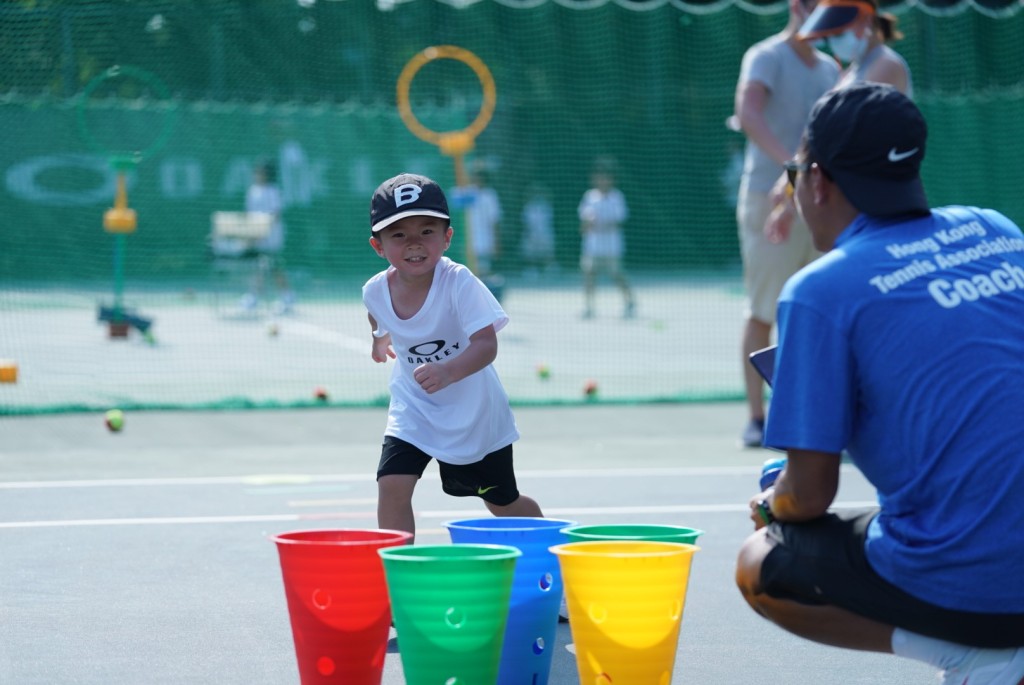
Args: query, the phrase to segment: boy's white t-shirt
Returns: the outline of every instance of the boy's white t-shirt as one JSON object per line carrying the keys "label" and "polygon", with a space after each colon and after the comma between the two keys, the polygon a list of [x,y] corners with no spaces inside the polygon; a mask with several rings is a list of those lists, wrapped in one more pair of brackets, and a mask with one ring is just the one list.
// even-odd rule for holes
{"label": "boy's white t-shirt", "polygon": [[623,193],[616,188],[612,188],[606,194],[595,188],[587,190],[578,206],[578,214],[581,221],[590,223],[590,228],[583,235],[582,254],[593,257],[621,257],[624,251],[624,243],[620,225],[627,220],[629,215],[628,207]]}
{"label": "boy's white t-shirt", "polygon": [[496,234],[495,227],[503,217],[499,198],[495,190],[491,188],[477,188],[474,194],[472,203],[468,206],[468,211],[473,238],[473,249],[479,255],[493,255],[496,251]]}
{"label": "boy's white t-shirt", "polygon": [[469,269],[443,257],[435,269],[433,282],[422,308],[410,319],[399,319],[393,309],[387,277],[392,267],[375,275],[363,286],[363,302],[378,325],[377,333],[390,333],[396,360],[389,383],[391,398],[385,434],[409,442],[437,460],[453,464],[470,464],[517,440],[519,435],[506,393],[492,364],[434,394],[427,394],[414,379],[413,372],[419,365],[453,359],[468,348],[470,335],[491,324],[498,332],[509,322],[508,317],[490,291]]}
{"label": "boy's white t-shirt", "polygon": [[281,215],[283,204],[280,190],[277,186],[269,184],[252,184],[247,191],[246,200],[246,211],[270,214],[274,216],[269,233],[254,245],[255,249],[265,252],[278,252],[283,249],[285,238],[285,230]]}

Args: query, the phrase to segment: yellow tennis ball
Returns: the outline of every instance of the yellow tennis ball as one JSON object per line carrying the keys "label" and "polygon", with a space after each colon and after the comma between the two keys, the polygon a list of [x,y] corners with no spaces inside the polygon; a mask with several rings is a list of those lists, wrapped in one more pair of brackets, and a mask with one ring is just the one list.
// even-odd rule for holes
{"label": "yellow tennis ball", "polygon": [[117,409],[113,409],[106,412],[105,417],[105,423],[108,429],[112,432],[118,432],[123,428],[124,422],[124,416],[122,411]]}

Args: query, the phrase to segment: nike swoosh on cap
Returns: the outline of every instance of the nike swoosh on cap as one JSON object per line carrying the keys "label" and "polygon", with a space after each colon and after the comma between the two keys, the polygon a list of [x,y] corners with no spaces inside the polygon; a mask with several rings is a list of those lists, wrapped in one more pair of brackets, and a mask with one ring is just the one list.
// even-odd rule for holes
{"label": "nike swoosh on cap", "polygon": [[905,152],[898,152],[894,146],[888,153],[888,159],[892,162],[900,162],[910,157],[918,152],[919,148],[915,147]]}

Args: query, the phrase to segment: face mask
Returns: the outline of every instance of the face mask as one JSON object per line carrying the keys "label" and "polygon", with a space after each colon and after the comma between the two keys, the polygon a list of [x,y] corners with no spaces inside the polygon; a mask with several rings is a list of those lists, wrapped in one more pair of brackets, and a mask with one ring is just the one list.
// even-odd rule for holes
{"label": "face mask", "polygon": [[868,38],[866,34],[862,37],[857,37],[853,30],[849,30],[836,36],[829,36],[827,39],[829,47],[833,55],[841,61],[848,64],[859,60],[863,55],[867,46]]}

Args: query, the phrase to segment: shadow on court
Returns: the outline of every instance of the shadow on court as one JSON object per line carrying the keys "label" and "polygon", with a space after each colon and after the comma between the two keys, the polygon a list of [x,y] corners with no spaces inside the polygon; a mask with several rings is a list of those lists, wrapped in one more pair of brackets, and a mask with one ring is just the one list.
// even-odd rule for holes
{"label": "shadow on court", "polygon": [[[276,549],[267,536],[290,530],[376,526],[374,476],[386,411],[311,409],[238,412],[129,412],[122,433],[108,433],[101,413],[0,419],[0,682],[15,685],[254,685],[295,685],[299,682]],[[888,656],[850,652],[804,642],[770,625],[749,610],[732,583],[735,553],[752,528],[745,503],[755,491],[760,464],[772,453],[737,449],[735,436],[744,415],[739,404],[606,406],[516,410],[522,438],[515,448],[520,489],[538,500],[547,515],[583,523],[665,523],[706,530],[693,563],[673,682],[732,685],[766,680],[823,685],[930,683],[935,675],[925,666]],[[446,520],[487,515],[479,500],[444,496],[432,466],[416,491],[419,543],[447,543]],[[574,685],[578,679],[569,626],[559,625],[550,684]],[[871,502],[874,493],[857,472],[845,466],[838,502],[847,506]],[[386,659],[384,685],[404,684],[399,652]]]}

